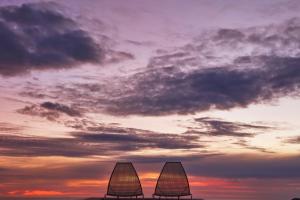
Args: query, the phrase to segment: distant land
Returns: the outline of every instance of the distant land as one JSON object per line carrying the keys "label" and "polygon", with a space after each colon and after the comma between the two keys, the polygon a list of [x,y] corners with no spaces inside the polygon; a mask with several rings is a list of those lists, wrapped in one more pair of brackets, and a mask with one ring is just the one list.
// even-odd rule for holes
{"label": "distant land", "polygon": [[[0,200],[85,200],[84,196],[83,198],[77,197],[14,197],[0,196]],[[96,199],[95,197],[94,199]]]}
{"label": "distant land", "polygon": [[[8,197],[0,196],[0,199],[3,200],[103,200],[103,198],[101,197],[92,197],[88,198],[72,197]],[[300,198],[294,198],[290,200],[300,200]],[[143,198],[146,200],[153,199],[151,198]],[[126,200],[126,198],[122,198],[122,200]],[[200,199],[193,199],[196,200],[202,200]],[[111,200],[114,198],[108,198]],[[130,199],[129,197],[128,199]]]}

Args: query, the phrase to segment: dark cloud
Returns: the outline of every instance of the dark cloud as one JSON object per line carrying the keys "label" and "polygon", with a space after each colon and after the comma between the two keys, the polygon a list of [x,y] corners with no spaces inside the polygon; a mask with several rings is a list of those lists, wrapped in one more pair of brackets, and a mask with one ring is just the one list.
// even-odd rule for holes
{"label": "dark cloud", "polygon": [[291,157],[268,157],[264,156],[242,155],[227,155],[223,156],[209,157],[205,158],[200,161],[188,164],[186,168],[188,172],[195,175],[212,177],[235,178],[300,178],[300,173],[297,167],[300,162],[299,156]]}
{"label": "dark cloud", "polygon": [[99,145],[91,146],[82,144],[74,138],[52,138],[29,136],[22,136],[4,135],[0,135],[0,141],[2,149],[1,152],[2,155],[11,156],[30,156],[28,157],[37,156],[55,156],[78,157],[84,157],[94,155],[94,151],[102,152],[103,155],[108,154],[107,150],[103,145],[102,147]]}
{"label": "dark cloud", "polygon": [[131,156],[133,155],[126,156],[122,156],[119,158],[120,160],[131,161],[135,163],[142,163],[150,164],[148,163],[154,164],[161,163],[165,163],[166,161],[171,162],[177,162],[179,161],[184,163],[187,162],[187,163],[193,161],[199,161],[199,162],[203,159],[209,157],[220,156],[224,154],[216,153],[208,153],[204,151],[203,152],[193,153],[195,154],[179,155],[176,156],[172,155],[168,155],[154,156],[156,155],[150,156],[137,155]]}
{"label": "dark cloud", "polygon": [[235,40],[239,40],[243,38],[244,36],[244,35],[241,31],[233,29],[220,29],[219,31],[218,29],[217,35],[216,33],[215,39],[220,40],[231,40],[229,39]]}
{"label": "dark cloud", "polygon": [[[1,191],[3,195],[7,192],[12,191],[17,195],[23,196],[25,191],[37,190],[54,191],[60,191],[68,194],[71,191],[75,193],[78,191],[78,185],[88,195],[96,191],[98,192],[102,190],[102,186],[101,181],[108,179],[114,164],[112,161],[108,162],[93,160],[94,161],[84,159],[80,161],[70,162],[67,161],[63,163],[59,162],[58,163],[50,159],[45,163],[41,163],[37,166],[28,167],[18,166],[12,166],[2,171],[0,169],[0,178],[1,176],[0,184],[4,186]],[[13,197],[10,199],[42,199],[40,198],[19,198]],[[61,198],[65,200],[70,198]],[[26,162],[25,158],[23,162]],[[103,191],[104,193],[104,186]]]}
{"label": "dark cloud", "polygon": [[254,146],[248,143],[250,142],[243,139],[241,139],[237,141],[238,142],[231,143],[239,146],[240,146],[245,149],[255,150],[263,153],[276,153],[274,152],[270,149],[260,147]]}
{"label": "dark cloud", "polygon": [[[43,94],[38,92],[28,91],[25,92],[25,91],[21,92],[18,94],[23,97],[28,97],[38,99],[51,98],[55,99],[56,97],[51,96]],[[34,90],[33,88],[32,90]]]}
{"label": "dark cloud", "polygon": [[69,137],[53,138],[34,136],[10,135],[6,134],[0,135],[1,154],[8,156],[55,156],[80,157],[101,156],[106,155],[117,156],[122,152],[124,156],[126,153],[146,149],[172,149],[185,150],[205,147],[198,140],[198,136],[178,134],[168,134],[158,133],[137,129],[130,129],[107,125],[102,127],[87,128],[94,131],[86,132],[72,132]]}
{"label": "dark cloud", "polygon": [[81,115],[80,111],[77,110],[73,108],[59,103],[45,102],[40,105],[40,106],[49,110],[52,110],[64,113],[70,116],[76,117],[80,117]]}
{"label": "dark cloud", "polygon": [[294,136],[296,137],[291,137],[287,139],[284,140],[284,143],[293,144],[300,144],[300,136]]}
{"label": "dark cloud", "polygon": [[121,129],[121,130],[117,135],[115,130],[111,130],[112,133],[96,133],[98,134],[92,133],[74,133],[73,135],[83,141],[92,142],[96,142],[104,143],[109,142],[118,143],[126,145],[128,149],[132,149],[132,150],[157,148],[164,149],[186,149],[201,148],[205,146],[200,144],[197,136],[174,134],[163,134],[139,130],[134,132],[135,131],[129,131],[125,129]]}
{"label": "dark cloud", "polygon": [[[228,30],[223,29],[200,37],[193,43],[151,59],[146,71],[137,73],[123,82],[123,90],[115,93],[110,104],[106,104],[106,112],[116,115],[158,115],[181,114],[189,114],[213,109],[226,110],[239,107],[244,108],[251,104],[266,103],[276,100],[281,97],[290,96],[299,96],[300,82],[300,50],[299,23],[300,19],[293,19],[276,26],[253,28],[242,30]],[[99,104],[104,102],[99,98]]]}
{"label": "dark cloud", "polygon": [[241,154],[233,155],[206,153],[208,154],[203,153],[201,154],[191,154],[179,156],[125,156],[124,159],[139,163],[155,164],[159,163],[163,163],[167,161],[182,161],[187,172],[191,176],[209,177],[228,178],[296,178],[300,178],[300,173],[298,169],[298,165],[300,164],[300,156],[283,157],[267,156],[262,156],[250,154]]}
{"label": "dark cloud", "polygon": [[[152,156],[135,155],[121,156],[117,159],[113,158],[109,159],[105,162],[93,161],[81,161],[80,163],[68,164],[53,166],[34,167],[27,169],[23,169],[5,168],[0,171],[2,179],[0,181],[4,181],[15,179],[20,177],[24,180],[33,180],[42,177],[48,180],[81,179],[85,179],[97,177],[104,177],[109,178],[108,175],[111,171],[114,163],[116,160],[123,161],[130,161],[140,166],[138,170],[147,171],[155,171],[159,172],[163,164],[167,161],[182,161],[186,171],[189,176],[208,177],[218,178],[241,179],[255,178],[262,179],[269,179],[284,178],[295,179],[300,178],[300,173],[298,169],[300,162],[299,156],[282,157],[270,156],[263,156],[247,154],[230,155],[222,154],[205,154],[199,153],[197,154],[192,154],[173,156],[162,155]],[[52,172],[50,173],[45,173],[45,171]]]}
{"label": "dark cloud", "polygon": [[17,110],[18,113],[33,116],[38,116],[44,118],[51,121],[55,121],[63,114],[67,115],[71,117],[80,117],[83,115],[82,114],[79,109],[62,104],[58,103],[46,102],[44,102],[39,105],[35,105],[25,106],[24,108]]}
{"label": "dark cloud", "polygon": [[203,118],[198,118],[194,119],[195,126],[191,127],[188,127],[188,131],[185,133],[191,133],[204,135],[217,136],[224,136],[243,137],[252,137],[259,133],[266,130],[273,129],[273,127],[262,125],[249,124],[245,123],[235,122],[226,121],[222,120],[205,117]]}
{"label": "dark cloud", "polygon": [[148,115],[185,114],[208,110],[213,108],[225,110],[236,107],[245,107],[249,104],[262,99],[270,98],[268,93],[262,91],[263,79],[265,72],[258,70],[253,70],[241,71],[225,68],[215,68],[203,70],[198,70],[188,74],[180,72],[174,72],[173,68],[168,69],[162,69],[150,71],[140,74],[136,74],[131,80],[135,80],[134,89],[130,95],[118,98],[106,110],[112,114],[123,115],[133,114]]}
{"label": "dark cloud", "polygon": [[96,123],[90,120],[82,119],[83,120],[71,121],[67,122],[65,125],[69,127],[72,127],[78,130],[78,132],[73,132],[71,135],[83,141],[90,142],[114,142],[128,146],[128,148],[136,149],[149,148],[172,149],[186,149],[205,148],[206,146],[200,143],[198,135],[192,135],[187,133],[183,134],[160,133],[141,129],[122,127],[118,124],[115,123],[111,124],[106,124]]}
{"label": "dark cloud", "polygon": [[[99,178],[106,178],[110,172],[112,163],[108,162],[100,161],[83,161],[75,163],[69,164],[68,163],[55,166],[47,166],[27,168],[18,168],[14,167],[8,168],[4,168],[2,172],[0,169],[1,177],[2,177],[1,182],[14,181],[12,180],[18,179],[22,177],[20,181],[27,181],[41,179],[41,178],[49,181],[54,180],[58,181],[62,180],[75,179],[92,179],[96,177]],[[51,171],[51,173],[45,173],[45,171]]]}
{"label": "dark cloud", "polygon": [[212,140],[202,140],[201,136],[210,136],[217,137],[228,136],[239,140],[233,143],[245,149],[255,150],[266,153],[272,153],[269,150],[251,145],[240,138],[249,137],[253,137],[259,134],[262,134],[266,131],[275,129],[275,127],[266,125],[262,125],[251,123],[232,122],[219,119],[206,117],[200,118],[196,118],[191,122],[193,123],[185,128],[188,129],[180,134],[160,133],[140,129],[121,127],[119,123],[105,124],[96,122],[85,117],[77,117],[77,115],[69,115],[75,118],[60,118],[60,112],[65,113],[54,109],[55,111],[49,110],[35,110],[39,108],[35,106],[28,106],[18,111],[19,113],[35,116],[44,117],[51,121],[54,121],[65,125],[66,126],[77,130],[78,131],[71,134],[82,141],[91,142],[104,142],[117,141],[121,143],[124,142],[132,148],[132,150],[136,149],[147,148],[176,149],[186,149],[201,148],[205,149],[208,145],[203,145],[213,142]]}
{"label": "dark cloud", "polygon": [[[120,127],[119,124],[108,124],[98,123],[83,116],[79,109],[61,104],[59,103],[45,102],[39,105],[24,106],[24,108],[17,110],[18,113],[27,115],[40,117],[63,124],[67,127],[76,129],[78,132],[71,133],[73,136],[81,141],[92,142],[119,142],[120,149],[124,142],[124,147],[132,150],[136,149],[147,148],[177,149],[188,149],[205,147],[199,143],[199,136],[195,135],[191,135],[187,133],[181,134],[160,133],[144,130],[132,128]],[[72,118],[61,118],[62,113]]]}
{"label": "dark cloud", "polygon": [[245,108],[253,104],[270,103],[287,96],[299,97],[300,79],[300,54],[299,19],[292,19],[280,24],[244,29],[222,29],[204,34],[195,39],[192,43],[167,51],[160,51],[158,56],[151,58],[146,69],[125,78],[121,77],[115,80],[107,80],[108,84],[95,82],[86,84],[77,84],[65,86],[56,86],[47,96],[60,97],[60,100],[67,100],[88,109],[93,112],[103,112],[113,115],[150,115],[191,114],[215,109],[222,110],[229,110],[235,108]]}
{"label": "dark cloud", "polygon": [[45,118],[50,121],[56,121],[60,116],[60,114],[56,111],[49,111],[40,107],[41,106],[34,105],[30,105],[32,106],[25,106],[24,108],[20,109],[17,110],[18,113],[33,116],[38,116],[44,118]]}
{"label": "dark cloud", "polygon": [[0,134],[16,134],[20,133],[24,130],[27,128],[24,126],[22,126],[14,124],[4,122],[0,122]]}
{"label": "dark cloud", "polygon": [[97,44],[88,33],[80,29],[73,20],[65,16],[57,9],[57,5],[50,3],[41,3],[37,4],[24,4],[20,6],[9,6],[0,8],[0,69],[0,75],[12,76],[29,72],[31,70],[57,69],[66,68],[70,68],[82,63],[94,63],[101,62],[104,57],[104,49]]}

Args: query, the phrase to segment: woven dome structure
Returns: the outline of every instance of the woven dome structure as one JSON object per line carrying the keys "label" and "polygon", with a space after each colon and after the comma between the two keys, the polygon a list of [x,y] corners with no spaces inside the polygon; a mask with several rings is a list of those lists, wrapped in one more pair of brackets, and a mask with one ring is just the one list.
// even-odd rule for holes
{"label": "woven dome structure", "polygon": [[164,166],[158,179],[153,197],[157,196],[176,197],[184,196],[188,196],[190,195],[192,199],[192,197],[187,176],[181,162],[166,162]]}
{"label": "woven dome structure", "polygon": [[117,162],[115,166],[110,178],[107,190],[107,194],[106,195],[112,196],[123,197],[138,196],[143,195],[141,184],[135,169],[131,162]]}

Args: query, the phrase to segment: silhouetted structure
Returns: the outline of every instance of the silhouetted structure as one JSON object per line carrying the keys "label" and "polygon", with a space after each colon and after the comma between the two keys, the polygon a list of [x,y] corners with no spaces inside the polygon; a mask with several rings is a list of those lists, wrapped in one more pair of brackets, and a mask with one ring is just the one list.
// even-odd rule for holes
{"label": "silhouetted structure", "polygon": [[131,162],[117,162],[115,166],[111,175],[108,186],[107,190],[107,194],[104,196],[114,196],[118,198],[121,197],[130,197],[135,196],[136,198],[141,195],[144,199],[144,197],[140,181],[137,174],[135,169]]}
{"label": "silhouetted structure", "polygon": [[191,196],[191,200],[192,198],[192,194],[190,193],[190,189],[188,179],[184,169],[181,163],[182,162],[166,162],[163,168],[159,177],[156,185],[155,192],[153,195],[153,199],[155,196],[159,196],[159,199],[161,196],[168,197],[177,197],[178,199],[182,196]]}

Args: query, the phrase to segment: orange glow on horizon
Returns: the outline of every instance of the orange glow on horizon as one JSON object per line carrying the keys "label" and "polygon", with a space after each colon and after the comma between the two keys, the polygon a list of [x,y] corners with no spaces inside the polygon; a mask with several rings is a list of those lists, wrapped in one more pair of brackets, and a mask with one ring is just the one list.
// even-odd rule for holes
{"label": "orange glow on horizon", "polygon": [[34,190],[27,190],[21,191],[17,190],[6,192],[10,195],[14,195],[13,196],[15,195],[28,196],[61,196],[66,194],[64,193],[59,191],[47,190],[36,190],[32,189]]}
{"label": "orange glow on horizon", "polygon": [[139,178],[142,180],[143,179],[151,180],[149,179],[157,179],[159,177],[159,173],[151,172],[147,172],[149,173],[144,173],[140,175],[139,174]]}
{"label": "orange glow on horizon", "polygon": [[89,179],[85,180],[70,180],[66,182],[66,186],[71,187],[81,187],[85,186],[92,187],[106,187],[108,183],[108,180],[98,180]]}

